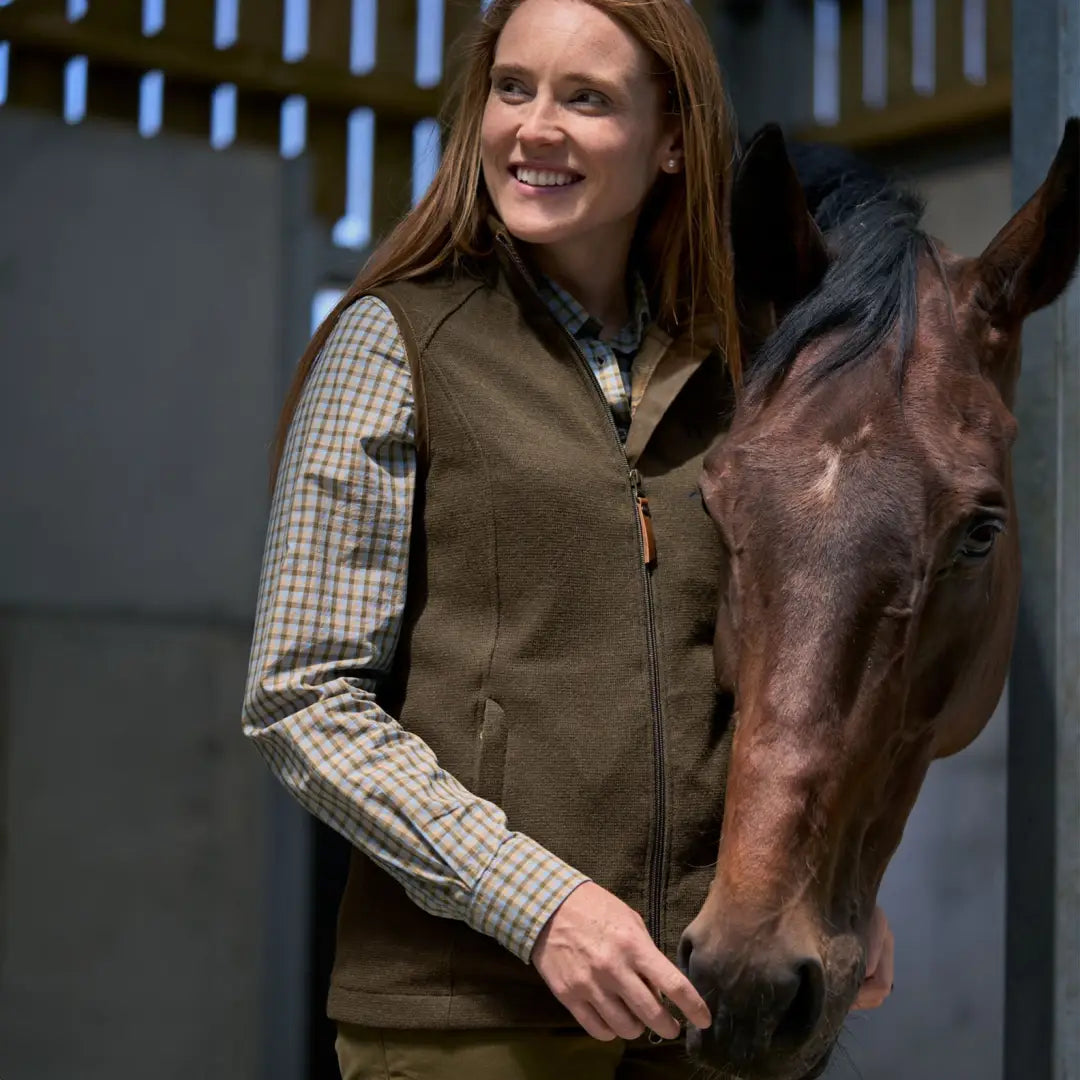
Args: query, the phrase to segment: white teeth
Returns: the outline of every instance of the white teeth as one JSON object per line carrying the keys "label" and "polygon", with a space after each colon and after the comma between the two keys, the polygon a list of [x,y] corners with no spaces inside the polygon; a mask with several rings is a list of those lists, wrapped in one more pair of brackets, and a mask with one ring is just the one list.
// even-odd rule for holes
{"label": "white teeth", "polygon": [[575,177],[569,174],[558,172],[518,167],[516,171],[516,177],[521,182],[533,186],[563,186],[575,181]]}

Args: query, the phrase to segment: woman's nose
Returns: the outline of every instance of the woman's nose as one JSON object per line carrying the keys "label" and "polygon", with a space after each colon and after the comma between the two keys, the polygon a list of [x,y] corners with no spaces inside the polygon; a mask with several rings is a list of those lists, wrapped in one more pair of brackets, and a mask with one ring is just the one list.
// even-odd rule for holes
{"label": "woman's nose", "polygon": [[537,97],[527,105],[522,107],[525,111],[521,118],[521,122],[518,131],[518,140],[523,144],[533,144],[548,145],[558,142],[562,137],[562,133],[556,122],[556,110],[553,102]]}

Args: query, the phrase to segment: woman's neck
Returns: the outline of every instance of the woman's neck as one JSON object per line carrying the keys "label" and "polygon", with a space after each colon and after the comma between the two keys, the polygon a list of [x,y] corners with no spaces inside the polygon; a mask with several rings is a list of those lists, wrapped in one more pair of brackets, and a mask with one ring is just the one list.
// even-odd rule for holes
{"label": "woman's neck", "polygon": [[628,252],[611,253],[583,250],[579,252],[555,251],[555,245],[533,245],[530,253],[540,270],[573,296],[581,305],[602,327],[601,336],[607,338],[615,335],[629,322],[630,308],[627,285]]}

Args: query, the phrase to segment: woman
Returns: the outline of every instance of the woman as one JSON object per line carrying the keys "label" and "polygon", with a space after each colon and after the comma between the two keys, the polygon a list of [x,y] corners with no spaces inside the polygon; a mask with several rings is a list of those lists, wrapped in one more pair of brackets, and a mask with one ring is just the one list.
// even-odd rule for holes
{"label": "woman", "polygon": [[680,1044],[639,1040],[645,1028],[673,1040],[680,1029],[660,994],[700,1027],[710,1022],[707,1006],[669,958],[707,890],[722,815],[727,716],[715,703],[711,638],[721,557],[695,487],[703,453],[720,430],[738,363],[731,260],[723,220],[733,145],[720,75],[704,28],[686,0],[495,0],[479,21],[444,157],[429,193],[382,245],[307,350],[282,417],[277,478],[245,708],[245,729],[298,800],[356,847],[341,911],[329,1006],[344,1076],[527,1077],[690,1074]]}

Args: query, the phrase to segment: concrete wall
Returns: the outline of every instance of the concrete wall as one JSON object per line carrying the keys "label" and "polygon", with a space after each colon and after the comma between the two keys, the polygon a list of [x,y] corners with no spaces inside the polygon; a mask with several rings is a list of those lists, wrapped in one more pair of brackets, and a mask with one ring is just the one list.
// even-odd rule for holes
{"label": "concrete wall", "polygon": [[804,128],[813,122],[814,81],[813,66],[813,5],[805,0],[769,0],[761,5],[743,4],[718,5],[709,26],[729,93],[733,100],[742,138],[746,141],[762,124],[780,121],[789,131]]}
{"label": "concrete wall", "polygon": [[280,299],[283,259],[282,166],[273,154],[239,149],[217,154],[195,139],[144,139],[124,128],[88,123],[72,129],[50,116],[0,110],[0,352],[4,374],[0,417],[0,803],[4,832],[0,860],[0,1074],[7,1080],[114,1080],[146,1076],[242,1079],[262,1075],[263,977],[267,963],[268,773],[239,735],[239,713],[266,510],[266,446],[280,388]]}

